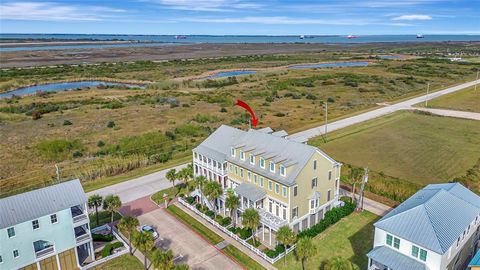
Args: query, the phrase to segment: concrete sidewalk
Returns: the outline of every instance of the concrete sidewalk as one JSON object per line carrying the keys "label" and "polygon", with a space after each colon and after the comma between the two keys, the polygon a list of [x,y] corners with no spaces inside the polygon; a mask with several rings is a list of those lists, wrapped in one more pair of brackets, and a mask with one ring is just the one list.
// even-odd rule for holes
{"label": "concrete sidewalk", "polygon": [[[409,110],[414,110],[426,112],[441,116],[453,117],[458,118],[480,121],[480,113],[453,110],[441,109],[425,108],[421,108],[411,107],[413,108],[409,108]],[[479,102],[479,108],[480,106],[480,100]]]}
{"label": "concrete sidewalk", "polygon": [[[392,210],[394,209],[389,206],[378,202],[377,202],[366,197],[364,199],[364,210],[366,210],[379,216],[383,216],[385,215]],[[351,192],[343,189],[340,189],[340,195],[344,196],[351,197]],[[358,198],[358,193],[357,196]]]}

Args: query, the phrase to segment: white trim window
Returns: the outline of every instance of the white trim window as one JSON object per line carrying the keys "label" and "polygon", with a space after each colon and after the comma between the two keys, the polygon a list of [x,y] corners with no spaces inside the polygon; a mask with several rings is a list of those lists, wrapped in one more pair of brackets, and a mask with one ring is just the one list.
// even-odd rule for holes
{"label": "white trim window", "polygon": [[4,263],[3,262],[2,256],[0,256],[0,264]]}
{"label": "white trim window", "polygon": [[255,159],[254,155],[250,154],[249,157],[250,163],[251,165],[255,165]]}
{"label": "white trim window", "polygon": [[287,188],[284,186],[282,186],[282,196],[286,198],[287,196]]}
{"label": "white trim window", "polygon": [[273,186],[272,181],[269,180],[268,183],[268,190],[271,191],[272,191]]}
{"label": "white trim window", "polygon": [[260,186],[263,187],[264,187],[264,179],[261,175],[260,177]]}
{"label": "white trim window", "polygon": [[275,163],[271,161],[270,160],[269,165],[270,172],[275,173]]}
{"label": "white trim window", "polygon": [[257,184],[257,174],[253,174],[254,183]]}
{"label": "white trim window", "polygon": [[235,157],[235,148],[231,147],[230,150],[232,158],[233,157]]}
{"label": "white trim window", "polygon": [[275,183],[275,193],[277,194],[281,193],[280,192],[279,184],[277,183]]}
{"label": "white trim window", "polygon": [[16,250],[13,250],[13,256],[14,258],[18,258],[19,256],[19,252],[16,248]]}
{"label": "white trim window", "polygon": [[16,235],[16,233],[14,227],[11,227],[7,229],[7,233],[9,238],[15,237]]}
{"label": "white trim window", "polygon": [[243,170],[244,169],[240,168],[240,177],[242,177],[243,179],[244,175]]}
{"label": "white trim window", "polygon": [[53,215],[50,215],[51,222],[52,224],[56,224],[58,222],[58,218],[56,214],[51,214]]}
{"label": "white trim window", "polygon": [[41,227],[39,225],[39,221],[37,220],[33,220],[32,223],[33,230],[39,229]]}
{"label": "white trim window", "polygon": [[245,160],[245,155],[244,151],[240,150],[240,158],[241,160]]}
{"label": "white trim window", "polygon": [[250,183],[251,179],[251,172],[249,171],[247,171],[247,179]]}
{"label": "white trim window", "polygon": [[261,157],[260,158],[260,167],[263,169],[265,169],[265,159]]}
{"label": "white trim window", "polygon": [[286,170],[285,166],[281,165],[279,165],[280,173],[280,175],[285,177],[286,175]]}

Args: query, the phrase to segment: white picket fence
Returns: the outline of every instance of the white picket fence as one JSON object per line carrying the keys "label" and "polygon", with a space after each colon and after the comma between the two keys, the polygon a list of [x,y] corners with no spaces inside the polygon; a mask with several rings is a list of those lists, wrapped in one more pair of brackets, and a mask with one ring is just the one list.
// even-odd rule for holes
{"label": "white picket fence", "polygon": [[200,216],[219,229],[234,239],[265,260],[271,264],[273,264],[295,249],[297,244],[295,244],[287,249],[286,252],[287,253],[283,252],[273,259],[269,257],[263,252],[247,242],[248,239],[244,240],[221,225],[217,222],[198,210],[197,208],[189,204],[180,197],[177,199],[180,203],[192,211],[196,214]]}

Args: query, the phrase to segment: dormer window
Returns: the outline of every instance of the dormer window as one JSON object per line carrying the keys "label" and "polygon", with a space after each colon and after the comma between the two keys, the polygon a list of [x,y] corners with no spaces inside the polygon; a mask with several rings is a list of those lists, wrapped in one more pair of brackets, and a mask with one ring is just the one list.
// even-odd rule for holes
{"label": "dormer window", "polygon": [[235,157],[235,149],[232,147],[230,148],[231,152],[231,156],[234,157]]}
{"label": "dormer window", "polygon": [[251,153],[249,157],[250,163],[251,165],[255,165],[255,158]]}
{"label": "dormer window", "polygon": [[269,165],[270,169],[270,172],[274,173],[275,171],[275,163],[273,162],[271,162],[269,163],[270,167]]}
{"label": "dormer window", "polygon": [[242,151],[240,151],[240,158],[241,160],[245,160],[245,153]]}
{"label": "dormer window", "polygon": [[280,175],[282,176],[286,176],[286,168],[282,165],[279,166],[280,170]]}
{"label": "dormer window", "polygon": [[262,158],[260,158],[260,167],[264,169],[265,169],[265,160]]}

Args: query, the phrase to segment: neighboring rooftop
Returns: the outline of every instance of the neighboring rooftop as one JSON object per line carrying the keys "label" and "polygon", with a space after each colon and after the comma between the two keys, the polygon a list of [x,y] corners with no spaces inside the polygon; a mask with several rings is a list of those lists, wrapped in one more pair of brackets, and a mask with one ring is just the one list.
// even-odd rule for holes
{"label": "neighboring rooftop", "polygon": [[461,234],[467,229],[468,225],[480,215],[480,197],[465,187],[458,183],[448,183],[446,184],[431,184],[416,193],[382,218],[374,224],[377,228],[381,229],[412,242],[420,246],[440,254],[444,254],[454,243]]}
{"label": "neighboring rooftop", "polygon": [[398,269],[419,270],[426,270],[426,265],[416,260],[398,252],[386,246],[377,246],[367,254],[367,256],[377,262],[389,267],[389,269]]}
{"label": "neighboring rooftop", "polygon": [[0,199],[0,229],[2,229],[35,219],[47,215],[78,205],[83,204],[87,202],[87,198],[81,185],[79,180],[76,179],[28,192]]}
{"label": "neighboring rooftop", "polygon": [[480,250],[478,250],[475,255],[472,259],[468,265],[468,267],[480,267]]}

